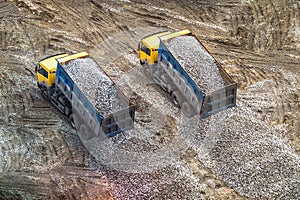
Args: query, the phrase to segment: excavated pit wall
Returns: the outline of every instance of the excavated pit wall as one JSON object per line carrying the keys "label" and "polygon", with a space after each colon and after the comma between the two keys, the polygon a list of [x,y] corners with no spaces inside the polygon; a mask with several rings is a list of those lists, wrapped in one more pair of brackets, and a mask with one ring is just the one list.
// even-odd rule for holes
{"label": "excavated pit wall", "polygon": [[117,89],[114,84],[108,76],[98,67],[97,63],[90,58],[82,58],[80,59],[76,59],[71,61],[67,64],[65,68],[67,72],[79,88],[86,96],[89,100],[95,107],[99,113],[106,114],[119,110],[124,107],[123,103],[118,97],[118,93]]}
{"label": "excavated pit wall", "polygon": [[181,36],[173,39],[168,43],[166,44],[173,56],[177,59],[179,63],[195,82],[200,88],[204,92],[211,92],[225,86],[225,83],[220,73],[217,65],[215,60],[198,41],[195,37],[191,36]]}

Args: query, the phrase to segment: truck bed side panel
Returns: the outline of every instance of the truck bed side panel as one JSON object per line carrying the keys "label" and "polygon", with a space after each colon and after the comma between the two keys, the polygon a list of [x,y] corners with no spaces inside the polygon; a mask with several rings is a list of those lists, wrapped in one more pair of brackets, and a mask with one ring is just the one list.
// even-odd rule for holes
{"label": "truck bed side panel", "polygon": [[[166,67],[170,69],[164,69],[171,71],[171,75],[169,72],[169,75],[175,77],[174,81],[179,81],[177,77],[176,79],[176,73],[174,74],[175,71],[177,71],[180,78],[182,78],[192,91],[191,92],[196,95],[196,96],[198,99],[198,103],[200,106],[198,111],[200,111],[205,95],[199,88],[196,84],[190,77],[187,73],[182,67],[176,59],[168,49],[162,40],[161,40],[160,44],[158,62],[162,65],[166,65],[168,66]],[[186,89],[182,92],[185,93]]]}

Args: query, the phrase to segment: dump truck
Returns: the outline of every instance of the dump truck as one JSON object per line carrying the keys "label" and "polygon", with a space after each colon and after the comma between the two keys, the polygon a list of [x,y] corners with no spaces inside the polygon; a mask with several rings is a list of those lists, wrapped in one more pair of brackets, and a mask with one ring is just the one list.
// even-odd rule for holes
{"label": "dump truck", "polygon": [[192,31],[187,29],[181,31],[173,32],[165,31],[152,34],[145,37],[141,40],[138,47],[139,51],[140,62],[147,70],[155,82],[162,87],[165,91],[169,93],[175,105],[181,109],[185,116],[192,117],[198,114],[203,117],[207,117],[222,110],[235,106],[236,104],[237,85],[212,55],[204,46]]}
{"label": "dump truck", "polygon": [[[116,135],[127,130],[134,128],[135,105],[130,104],[129,100],[125,95],[104,70],[98,65],[96,61],[85,52],[75,54],[71,55],[64,53],[49,56],[42,59],[36,64],[35,69],[37,76],[37,85],[41,92],[41,96],[52,103],[59,111],[69,118],[72,126],[80,133],[81,139],[88,140],[96,137],[102,140]],[[113,108],[113,104],[119,105]],[[111,95],[115,98],[112,101]],[[104,107],[109,108],[104,111]]]}

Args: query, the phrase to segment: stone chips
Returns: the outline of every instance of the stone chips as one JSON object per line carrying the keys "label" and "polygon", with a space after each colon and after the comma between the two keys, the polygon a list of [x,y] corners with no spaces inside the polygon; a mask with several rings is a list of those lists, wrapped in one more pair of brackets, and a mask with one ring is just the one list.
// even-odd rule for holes
{"label": "stone chips", "polygon": [[106,114],[119,110],[123,107],[122,103],[118,97],[118,93],[116,88],[114,84],[108,76],[101,70],[97,64],[93,59],[89,58],[82,58],[80,59],[76,59],[71,61],[67,64],[65,68],[68,73],[78,87],[89,100],[95,107],[99,113]]}
{"label": "stone chips", "polygon": [[[254,198],[281,199],[300,199],[300,158],[295,151],[281,135],[280,130],[275,128],[260,120],[256,112],[244,105],[239,105],[236,107],[225,110],[209,117],[204,119],[193,119],[182,124],[182,130],[187,135],[185,139],[197,149],[199,161],[200,160],[231,187],[243,195]],[[202,152],[208,152],[208,160]]]}
{"label": "stone chips", "polygon": [[170,43],[166,44],[168,48],[179,63],[185,70],[203,92],[211,92],[225,86],[225,84],[222,78],[214,58],[212,57],[198,41],[195,37],[191,36],[181,36],[175,38],[170,41]]}

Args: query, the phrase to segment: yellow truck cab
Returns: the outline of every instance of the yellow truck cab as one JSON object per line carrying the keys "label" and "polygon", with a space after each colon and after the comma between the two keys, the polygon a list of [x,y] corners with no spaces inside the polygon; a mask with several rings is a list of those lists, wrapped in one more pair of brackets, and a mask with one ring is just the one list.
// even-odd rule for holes
{"label": "yellow truck cab", "polygon": [[43,86],[48,87],[50,87],[54,85],[56,76],[55,74],[56,72],[57,63],[56,59],[64,57],[68,55],[69,54],[61,53],[63,54],[58,54],[47,57],[39,61],[36,66],[37,79],[37,83],[40,88]]}
{"label": "yellow truck cab", "polygon": [[37,74],[37,84],[38,86],[41,90],[42,97],[47,100],[51,100],[50,99],[51,92],[55,85],[56,78],[57,60],[58,59],[62,60],[62,62],[66,62],[69,60],[75,59],[76,58],[80,58],[88,56],[88,53],[84,52],[82,52],[77,54],[71,55],[64,53],[57,54],[49,56],[40,60],[35,66],[35,70]]}
{"label": "yellow truck cab", "polygon": [[166,31],[162,31],[164,32],[155,33],[147,36],[143,38],[139,44],[138,48],[139,52],[140,62],[142,64],[147,63],[151,65],[156,63],[157,62],[158,54],[158,50],[160,41],[159,37],[168,34],[170,34],[170,32]]}

